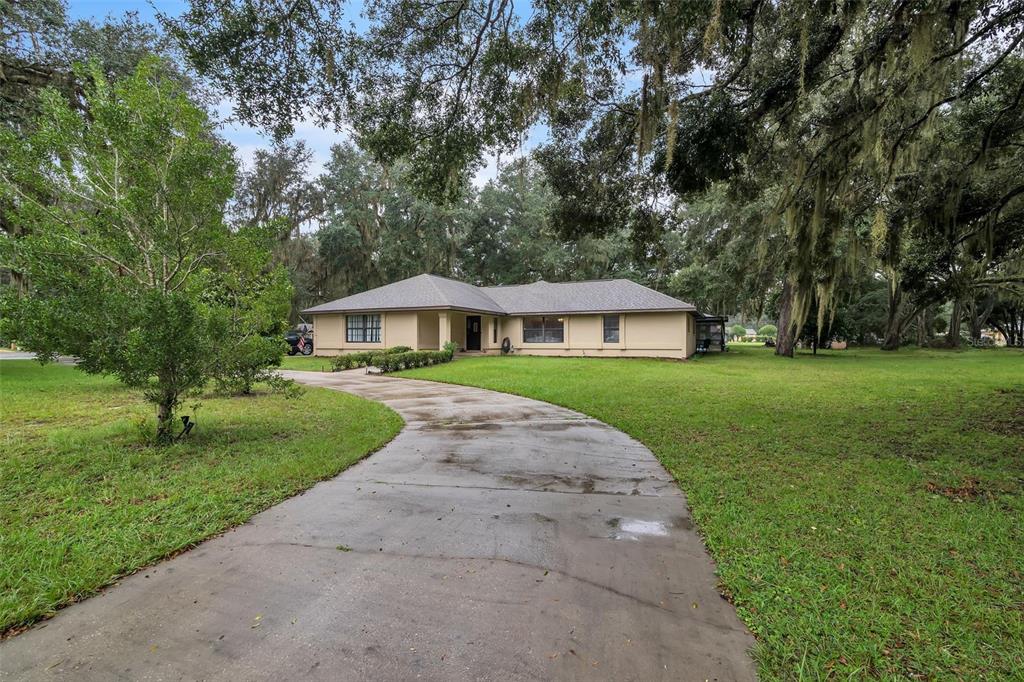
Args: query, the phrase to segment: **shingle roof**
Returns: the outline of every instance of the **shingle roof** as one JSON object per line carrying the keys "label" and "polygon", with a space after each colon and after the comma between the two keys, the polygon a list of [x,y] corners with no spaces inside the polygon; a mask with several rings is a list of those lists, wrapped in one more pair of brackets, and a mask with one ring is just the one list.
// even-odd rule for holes
{"label": "shingle roof", "polygon": [[537,282],[525,285],[480,287],[438,276],[424,274],[307,309],[302,313],[349,312],[378,310],[449,309],[496,314],[556,314],[652,311],[694,311],[694,306],[629,280],[622,279],[559,283]]}
{"label": "shingle roof", "polygon": [[452,309],[501,314],[505,311],[477,287],[469,284],[429,274],[423,274],[306,309],[303,313],[343,312],[356,311],[414,309]]}
{"label": "shingle roof", "polygon": [[555,313],[588,313],[644,311],[674,311],[695,310],[694,306],[629,280],[616,279],[577,282],[551,283],[542,281],[526,285],[482,287],[483,291],[509,314]]}

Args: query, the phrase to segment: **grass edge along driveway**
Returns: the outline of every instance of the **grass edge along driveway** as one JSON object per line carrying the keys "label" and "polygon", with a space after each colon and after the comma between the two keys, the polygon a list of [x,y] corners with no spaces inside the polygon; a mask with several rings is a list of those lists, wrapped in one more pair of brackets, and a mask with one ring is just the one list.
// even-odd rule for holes
{"label": "grass edge along driveway", "polygon": [[0,422],[4,423],[0,456],[0,631],[9,634],[141,568],[221,532],[341,471],[386,444],[403,428],[400,416],[382,404],[336,391],[307,387],[298,398],[264,394],[231,398],[204,396],[197,408],[191,400],[180,411],[195,417],[198,424],[190,438],[164,449],[150,445],[145,438],[153,427],[152,408],[112,379],[87,375],[67,365],[41,366],[34,361],[0,360]]}
{"label": "grass edge along driveway", "polygon": [[722,591],[759,639],[755,655],[764,679],[920,678],[1016,679],[1024,665],[1024,354],[1013,350],[956,352],[906,350],[887,354],[873,349],[827,352],[784,360],[755,347],[687,362],[523,357],[482,357],[405,372],[405,376],[478,386],[540,399],[584,412],[624,431],[646,444],[680,483],[719,570]]}

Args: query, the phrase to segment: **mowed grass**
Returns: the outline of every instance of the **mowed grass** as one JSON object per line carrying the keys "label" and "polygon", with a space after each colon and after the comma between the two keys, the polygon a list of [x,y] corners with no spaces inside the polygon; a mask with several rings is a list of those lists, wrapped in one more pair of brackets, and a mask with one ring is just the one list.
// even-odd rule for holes
{"label": "mowed grass", "polygon": [[1011,350],[961,352],[856,350],[802,354],[793,360],[774,357],[768,350],[748,347],[687,362],[523,357],[461,359],[451,364],[410,371],[407,376],[479,386],[536,398],[573,408],[620,428],[648,445],[685,490],[695,519],[718,566],[721,588],[759,640],[754,653],[764,679],[1022,679],[1024,658],[1024,353]]}
{"label": "mowed grass", "polygon": [[308,388],[296,399],[267,394],[233,398],[204,396],[197,410],[188,402],[180,413],[193,415],[199,425],[187,439],[170,447],[154,447],[148,442],[154,424],[152,408],[112,379],[90,376],[68,366],[41,366],[33,361],[1,360],[0,365],[0,612],[0,633],[30,623],[124,575],[248,519],[252,515],[331,476],[383,445],[401,429],[401,417],[382,405],[339,392]]}
{"label": "mowed grass", "polygon": [[308,371],[332,371],[331,361],[331,357],[302,356],[300,355],[290,356],[285,355],[282,360],[281,369]]}

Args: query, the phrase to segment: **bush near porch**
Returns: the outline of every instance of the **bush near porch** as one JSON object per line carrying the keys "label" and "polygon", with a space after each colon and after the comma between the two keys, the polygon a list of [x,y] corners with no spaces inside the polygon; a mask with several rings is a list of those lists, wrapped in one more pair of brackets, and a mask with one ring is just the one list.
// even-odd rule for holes
{"label": "bush near porch", "polygon": [[427,350],[415,351],[405,346],[397,346],[381,351],[369,351],[339,355],[332,358],[332,365],[333,371],[337,371],[365,367],[375,367],[384,373],[406,369],[411,369],[450,362],[454,356],[456,347],[454,343],[448,341],[442,350],[436,351]]}

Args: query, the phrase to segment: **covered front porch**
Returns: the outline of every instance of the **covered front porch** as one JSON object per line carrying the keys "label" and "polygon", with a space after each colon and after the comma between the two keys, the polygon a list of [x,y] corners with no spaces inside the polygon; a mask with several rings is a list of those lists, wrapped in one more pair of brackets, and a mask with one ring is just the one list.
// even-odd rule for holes
{"label": "covered front porch", "polygon": [[418,350],[440,349],[449,341],[455,343],[458,351],[490,351],[492,344],[488,342],[496,337],[496,329],[500,322],[497,316],[450,310],[420,312],[417,316],[418,335]]}

